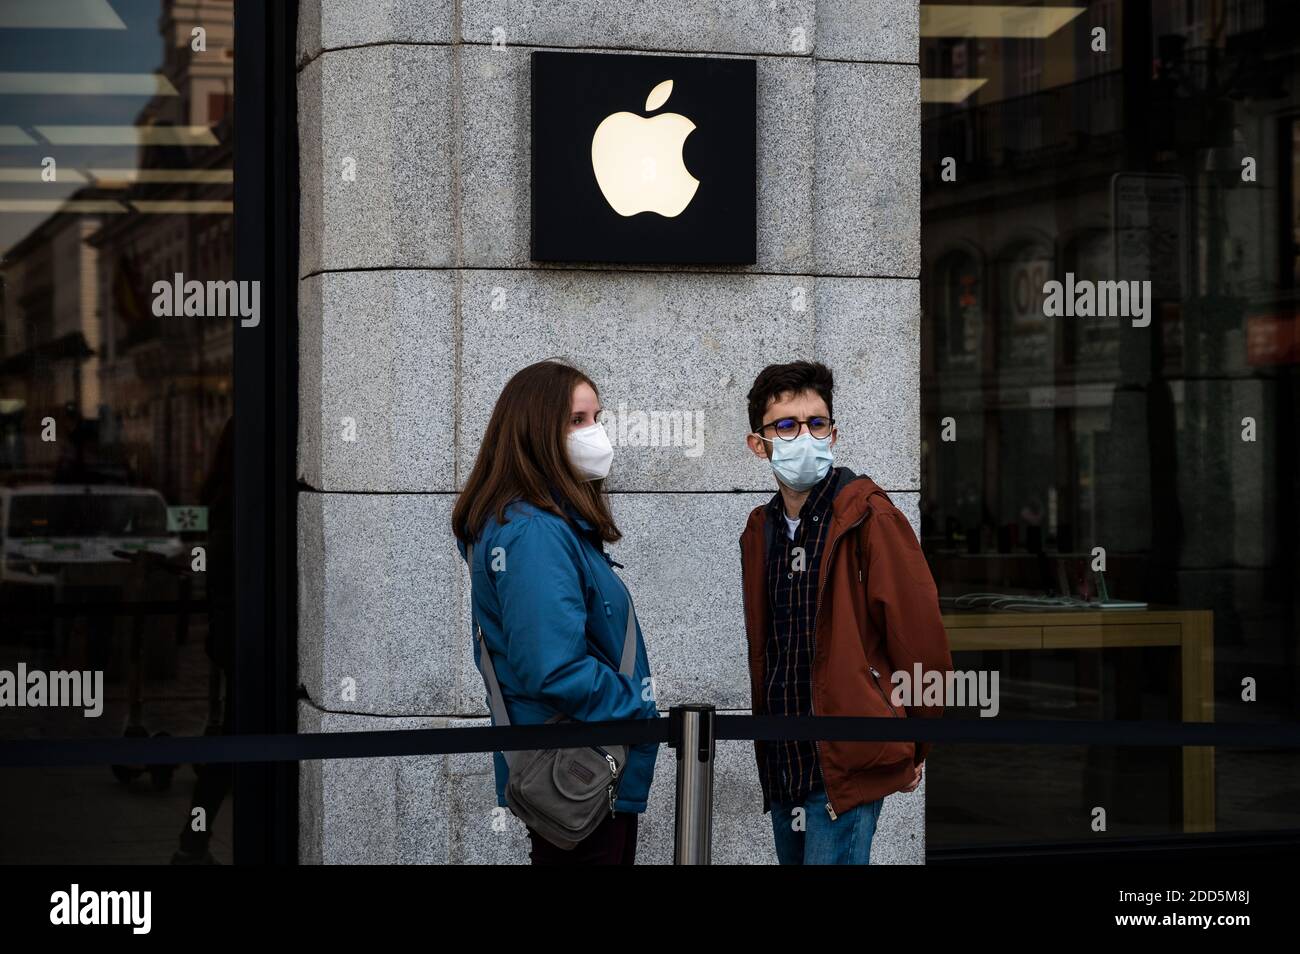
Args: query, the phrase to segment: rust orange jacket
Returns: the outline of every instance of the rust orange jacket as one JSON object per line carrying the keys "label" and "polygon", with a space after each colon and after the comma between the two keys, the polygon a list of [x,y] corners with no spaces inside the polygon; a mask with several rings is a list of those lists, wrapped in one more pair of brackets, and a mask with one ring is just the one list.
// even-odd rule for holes
{"label": "rust orange jacket", "polygon": [[[936,587],[912,527],[875,481],[842,468],[820,561],[812,675],[812,709],[814,716],[940,717],[942,706],[896,708],[891,702],[892,676],[897,669],[912,673],[917,662],[925,674],[952,670],[948,640],[941,620]],[[818,758],[833,816],[901,789],[912,782],[914,766],[925,759],[930,743],[818,741]],[[766,553],[779,528],[768,526],[762,506],[752,511],[740,540],[745,617],[753,713],[764,714],[765,654],[772,621],[766,591]],[[755,741],[765,813],[771,807],[763,767],[766,743]]]}

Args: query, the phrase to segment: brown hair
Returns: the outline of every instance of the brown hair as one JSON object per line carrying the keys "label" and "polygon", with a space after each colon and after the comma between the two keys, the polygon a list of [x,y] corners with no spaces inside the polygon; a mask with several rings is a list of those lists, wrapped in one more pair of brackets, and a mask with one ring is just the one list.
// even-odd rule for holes
{"label": "brown hair", "polygon": [[479,536],[490,513],[504,524],[506,506],[519,499],[568,520],[562,504],[567,502],[579,515],[593,525],[603,540],[613,543],[621,538],[604,493],[604,480],[586,481],[575,471],[568,457],[567,436],[574,389],[584,383],[597,390],[590,378],[576,368],[555,360],[544,360],[520,370],[505,385],[491,414],[475,464],[452,510],[452,527],[456,537],[467,544]]}
{"label": "brown hair", "polygon": [[747,396],[749,421],[752,432],[758,432],[769,404],[787,394],[799,394],[805,391],[813,391],[825,401],[828,414],[832,414],[833,375],[829,368],[818,362],[802,360],[785,364],[769,365],[760,372]]}

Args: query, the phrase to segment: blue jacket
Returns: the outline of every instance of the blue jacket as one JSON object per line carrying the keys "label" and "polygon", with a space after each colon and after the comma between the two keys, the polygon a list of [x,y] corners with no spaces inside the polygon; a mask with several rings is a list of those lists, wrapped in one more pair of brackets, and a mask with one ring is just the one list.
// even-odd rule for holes
{"label": "blue jacket", "polygon": [[[626,635],[627,593],[591,524],[571,513],[581,533],[563,519],[519,500],[508,507],[504,524],[490,515],[473,549],[473,610],[490,652],[511,724],[541,724],[558,712],[578,721],[601,721],[659,717],[650,688],[648,659],[638,621],[636,661],[632,677],[620,675],[618,668]],[[644,812],[659,746],[649,743],[630,747],[615,806],[616,811]],[[493,754],[498,805],[504,807],[508,768],[500,751]],[[481,671],[478,640],[474,639],[474,658]],[[458,540],[458,549],[464,559],[466,546]]]}

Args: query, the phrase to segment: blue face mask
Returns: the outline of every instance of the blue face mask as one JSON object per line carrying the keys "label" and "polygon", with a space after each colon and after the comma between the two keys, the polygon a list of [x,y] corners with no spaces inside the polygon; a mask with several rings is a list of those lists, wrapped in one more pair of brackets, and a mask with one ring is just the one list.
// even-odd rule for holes
{"label": "blue face mask", "polygon": [[792,441],[776,439],[771,446],[770,462],[775,474],[782,483],[796,491],[807,490],[822,480],[832,467],[833,456],[829,436],[818,440],[807,433],[803,433]]}

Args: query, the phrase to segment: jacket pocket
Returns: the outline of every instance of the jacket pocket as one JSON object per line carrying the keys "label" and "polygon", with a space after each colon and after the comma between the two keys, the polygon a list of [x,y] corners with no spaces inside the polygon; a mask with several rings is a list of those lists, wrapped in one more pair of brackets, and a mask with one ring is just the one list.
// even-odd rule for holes
{"label": "jacket pocket", "polygon": [[906,717],[894,705],[890,698],[889,693],[882,684],[880,672],[868,664],[868,678],[875,688],[890,715],[896,717]]}
{"label": "jacket pocket", "polygon": [[[881,767],[914,760],[916,743],[909,740],[889,740],[881,743],[878,756],[864,768]],[[867,675],[884,710],[893,718],[903,719],[907,718],[906,710],[895,705],[890,697],[893,689],[893,683],[889,675],[868,663]]]}
{"label": "jacket pocket", "polygon": [[[860,741],[832,741],[823,743],[825,755],[833,770],[852,774],[866,771],[878,766],[889,765],[914,758],[915,743],[905,740],[864,740]],[[888,697],[888,685],[882,675],[877,677],[869,663],[862,661],[855,667],[856,673],[851,691],[844,699],[852,698],[852,705],[822,714],[850,716],[866,716],[892,719],[905,717],[905,713],[893,706]]]}

